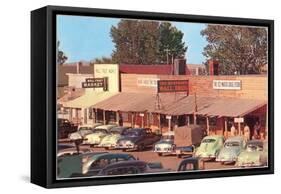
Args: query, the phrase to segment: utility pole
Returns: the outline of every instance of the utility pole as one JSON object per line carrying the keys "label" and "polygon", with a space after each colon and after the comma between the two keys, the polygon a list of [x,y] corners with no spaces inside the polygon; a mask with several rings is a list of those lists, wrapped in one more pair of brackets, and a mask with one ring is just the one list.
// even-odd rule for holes
{"label": "utility pole", "polygon": [[166,53],[166,58],[167,62],[165,63],[169,64],[169,55],[170,49],[166,49],[164,50]]}

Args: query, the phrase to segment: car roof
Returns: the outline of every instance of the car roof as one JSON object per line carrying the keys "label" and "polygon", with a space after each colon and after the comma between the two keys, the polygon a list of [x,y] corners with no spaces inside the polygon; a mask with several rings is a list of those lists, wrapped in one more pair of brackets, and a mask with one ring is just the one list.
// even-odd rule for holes
{"label": "car roof", "polygon": [[122,161],[113,163],[106,166],[103,170],[107,170],[111,168],[122,167],[135,166],[133,167],[142,166],[146,166],[147,164],[146,162],[138,160],[131,160],[129,161]]}
{"label": "car roof", "polygon": [[117,157],[121,158],[119,157],[123,158],[134,157],[130,154],[120,153],[101,153],[101,154],[90,156],[89,161],[94,161],[103,157],[108,159],[112,159]]}
{"label": "car roof", "polygon": [[235,136],[227,138],[226,142],[235,141],[242,141],[245,139],[241,136]]}
{"label": "car roof", "polygon": [[108,128],[118,126],[114,124],[109,124],[107,125],[101,125],[96,127],[96,129],[107,129]]}
{"label": "car roof", "polygon": [[223,139],[224,137],[220,135],[210,135],[203,138],[204,139]]}

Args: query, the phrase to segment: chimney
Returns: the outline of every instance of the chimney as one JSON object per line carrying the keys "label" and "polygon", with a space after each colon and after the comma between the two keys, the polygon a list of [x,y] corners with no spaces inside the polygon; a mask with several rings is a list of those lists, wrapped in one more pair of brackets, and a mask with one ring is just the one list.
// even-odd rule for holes
{"label": "chimney", "polygon": [[176,59],[174,60],[173,69],[173,74],[176,75],[185,75],[186,73],[186,60],[184,59]]}
{"label": "chimney", "polygon": [[76,73],[79,74],[80,74],[80,67],[82,66],[82,62],[80,61],[81,62],[77,62],[76,65]]}
{"label": "chimney", "polygon": [[208,60],[209,74],[210,75],[219,75],[219,64],[218,60],[213,59],[209,59],[211,60]]}

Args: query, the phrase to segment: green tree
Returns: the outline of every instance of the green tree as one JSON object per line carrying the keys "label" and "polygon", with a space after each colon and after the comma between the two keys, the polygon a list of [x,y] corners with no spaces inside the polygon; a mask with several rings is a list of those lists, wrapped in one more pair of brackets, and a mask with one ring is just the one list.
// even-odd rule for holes
{"label": "green tree", "polygon": [[110,57],[106,57],[104,56],[100,58],[96,58],[91,61],[91,64],[111,64],[116,62]]}
{"label": "green tree", "polygon": [[154,21],[128,20],[121,20],[116,26],[112,26],[111,30],[111,34],[112,40],[115,45],[115,49],[112,55],[113,60],[118,63],[137,64],[144,64],[167,63],[167,53],[168,55],[168,62],[172,62],[171,58],[176,58],[183,57],[187,49],[182,41],[183,33],[169,23],[162,23]]}
{"label": "green tree", "polygon": [[220,74],[260,74],[266,68],[267,62],[267,47],[268,43],[267,36],[267,30],[264,28],[251,27],[219,25],[215,25],[207,25],[207,27],[201,31],[201,35],[206,37],[208,43],[204,50],[203,55],[209,58],[215,59],[219,60],[220,64],[220,69],[219,67]]}
{"label": "green tree", "polygon": [[57,41],[57,64],[61,65],[65,63],[68,58],[62,50],[61,51],[59,47],[60,45],[60,41]]}
{"label": "green tree", "polygon": [[184,42],[182,41],[184,34],[170,23],[168,22],[162,22],[159,28],[159,45],[158,52],[160,61],[164,63],[172,63],[174,58],[184,58],[187,47],[186,47]]}

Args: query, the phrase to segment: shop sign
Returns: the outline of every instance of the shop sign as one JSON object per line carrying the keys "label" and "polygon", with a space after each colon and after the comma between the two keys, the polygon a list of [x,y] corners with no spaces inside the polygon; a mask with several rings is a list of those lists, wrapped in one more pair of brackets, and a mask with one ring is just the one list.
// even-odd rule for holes
{"label": "shop sign", "polygon": [[160,79],[158,78],[138,78],[137,81],[137,85],[140,86],[148,87],[152,87],[156,88],[157,86],[157,81]]}
{"label": "shop sign", "polygon": [[168,115],[167,114],[166,119],[170,120],[172,117],[173,116]]}
{"label": "shop sign", "polygon": [[241,90],[241,80],[213,80],[213,89],[229,90]]}
{"label": "shop sign", "polygon": [[82,88],[103,88],[105,92],[106,90],[107,92],[107,81],[108,83],[107,79],[108,80],[105,76],[105,78],[86,78],[85,82],[82,82]]}
{"label": "shop sign", "polygon": [[243,123],[244,122],[244,118],[239,118],[241,117],[237,118],[234,118],[234,122],[237,123]]}
{"label": "shop sign", "polygon": [[158,93],[162,93],[177,92],[186,92],[188,95],[189,91],[189,81],[187,80],[158,80],[157,84],[158,88]]}

